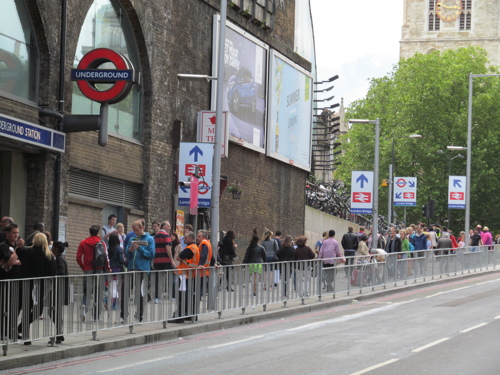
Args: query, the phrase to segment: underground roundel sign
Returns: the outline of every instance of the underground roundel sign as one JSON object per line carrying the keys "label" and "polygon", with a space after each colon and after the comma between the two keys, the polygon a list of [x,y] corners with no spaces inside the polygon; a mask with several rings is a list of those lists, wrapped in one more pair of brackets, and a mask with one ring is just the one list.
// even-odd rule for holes
{"label": "underground roundel sign", "polygon": [[[128,58],[118,52],[104,48],[99,48],[91,51],[84,55],[76,69],[72,69],[71,79],[76,82],[81,91],[88,99],[102,103],[114,104],[124,99],[130,91],[133,85],[137,81],[136,77],[137,75],[132,64]],[[110,63],[114,65],[116,69],[101,69],[100,67],[106,63]],[[97,88],[97,84],[110,84],[111,87],[104,89]]]}

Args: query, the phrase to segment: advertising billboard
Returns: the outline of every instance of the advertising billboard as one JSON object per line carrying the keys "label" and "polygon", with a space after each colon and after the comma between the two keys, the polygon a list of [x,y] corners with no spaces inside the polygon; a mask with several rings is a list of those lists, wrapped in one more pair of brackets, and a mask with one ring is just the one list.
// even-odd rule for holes
{"label": "advertising billboard", "polygon": [[268,135],[267,151],[268,155],[306,170],[310,170],[313,90],[312,78],[309,73],[276,51],[271,50],[270,55],[269,90]]}
{"label": "advertising billboard", "polygon": [[[265,142],[266,76],[267,69],[268,49],[266,45],[234,25],[227,23],[225,34],[224,59],[223,98],[223,111],[229,111],[231,115],[229,119],[229,140],[264,153]],[[216,31],[214,35],[213,62],[213,75],[216,76],[217,58],[217,45],[219,25],[219,17],[215,16]],[[215,108],[215,91],[216,81],[212,82],[212,108]]]}

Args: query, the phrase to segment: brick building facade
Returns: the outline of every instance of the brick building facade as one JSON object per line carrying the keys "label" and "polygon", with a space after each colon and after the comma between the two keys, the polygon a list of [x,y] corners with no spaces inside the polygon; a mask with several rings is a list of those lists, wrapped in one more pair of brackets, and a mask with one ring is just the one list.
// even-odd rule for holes
{"label": "brick building facade", "polygon": [[[30,233],[35,221],[42,221],[53,233],[58,219],[59,233],[70,245],[67,255],[71,273],[79,273],[75,260],[77,244],[87,236],[89,226],[96,223],[104,224],[109,213],[115,213],[129,231],[134,220],[143,217],[149,225],[155,219],[175,221],[176,201],[178,142],[196,142],[197,111],[210,109],[212,100],[211,85],[200,81],[178,81],[178,73],[212,74],[214,15],[219,13],[220,2],[215,0],[153,0],[149,1],[117,0],[68,0],[67,6],[66,54],[64,80],[64,110],[66,114],[75,113],[81,99],[70,79],[70,71],[79,53],[87,47],[82,31],[85,19],[92,19],[94,43],[98,31],[114,32],[106,18],[110,13],[118,19],[117,25],[124,30],[117,43],[129,52],[141,74],[140,86],[134,89],[133,98],[110,113],[108,146],[100,148],[97,143],[97,132],[67,133],[64,153],[25,143],[20,139],[0,137],[1,189],[0,215],[13,217],[21,225],[23,234]],[[241,253],[249,242],[252,228],[267,227],[296,235],[304,232],[304,188],[307,171],[231,141],[229,147],[229,157],[222,160],[222,174],[242,185],[243,193],[240,200],[232,199],[230,194],[224,193],[221,200],[220,229],[235,229]],[[61,3],[50,0],[8,0],[20,14],[24,5],[32,33],[26,48],[35,48],[36,66],[30,77],[37,91],[28,99],[5,93],[7,88],[0,83],[0,114],[28,123],[38,124],[43,128],[57,130],[60,124],[56,118],[39,115],[39,108],[57,111],[60,91]],[[228,21],[272,49],[276,50],[306,71],[311,71],[311,63],[294,52],[295,0],[270,1],[244,0],[231,2],[227,13]],[[121,117],[130,118],[130,132],[123,135]],[[57,154],[61,155],[61,181],[57,179]],[[55,203],[58,188],[60,192],[60,211],[58,217]],[[250,15],[244,9],[250,9],[255,13]],[[9,50],[5,45],[0,44],[0,49]],[[135,108],[127,113],[126,106]],[[20,17],[25,30],[26,21]]]}
{"label": "brick building facade", "polygon": [[[500,66],[500,3],[493,1],[465,0],[458,1],[446,0],[441,1],[431,0],[404,0],[404,6],[402,36],[400,47],[400,58],[409,58],[417,52],[425,54],[435,50],[453,49],[472,46],[482,48],[487,51],[491,65]],[[442,2],[444,8],[439,7]]]}

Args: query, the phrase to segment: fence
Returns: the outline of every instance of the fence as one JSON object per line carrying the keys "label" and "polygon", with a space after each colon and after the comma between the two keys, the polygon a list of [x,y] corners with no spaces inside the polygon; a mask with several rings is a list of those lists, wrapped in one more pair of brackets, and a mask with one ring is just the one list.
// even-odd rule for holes
{"label": "fence", "polygon": [[340,294],[358,293],[392,285],[423,282],[433,279],[497,268],[497,249],[484,246],[474,248],[429,250],[412,252],[410,257],[403,253],[354,257],[351,265],[323,266],[323,260],[284,262],[253,265],[234,265],[193,271],[189,274],[179,275],[177,270],[117,273],[0,281],[1,344],[5,356],[11,344],[29,343],[33,340],[48,339],[53,346],[65,335],[87,332],[96,340],[99,331],[126,326],[132,333],[135,325],[162,322],[164,329],[168,323],[194,322],[198,315],[216,313],[219,318],[225,311],[239,309],[244,313],[246,308],[260,306],[265,310],[268,304],[281,303],[285,306],[289,300],[300,300],[303,305],[308,298],[335,297]]}

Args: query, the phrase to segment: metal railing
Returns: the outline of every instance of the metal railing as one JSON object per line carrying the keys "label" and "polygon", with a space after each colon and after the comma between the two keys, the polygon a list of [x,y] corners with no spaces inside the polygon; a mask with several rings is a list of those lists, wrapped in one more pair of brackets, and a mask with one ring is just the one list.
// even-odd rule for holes
{"label": "metal railing", "polygon": [[137,324],[162,322],[164,329],[169,322],[195,321],[199,315],[217,313],[218,318],[226,311],[240,309],[244,315],[246,308],[260,306],[265,310],[268,304],[280,303],[286,306],[289,300],[300,300],[303,305],[308,298],[319,298],[366,291],[393,285],[421,282],[439,278],[496,268],[498,253],[497,248],[482,246],[473,248],[429,250],[355,257],[350,265],[325,266],[320,259],[302,261],[223,266],[193,271],[194,275],[180,275],[177,270],[86,275],[0,281],[0,302],[1,342],[3,354],[7,356],[8,346],[17,343],[28,343],[32,340],[48,339],[53,346],[64,335],[89,332],[95,341],[99,331],[128,326],[131,333]]}

